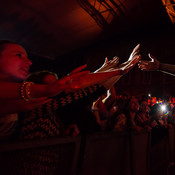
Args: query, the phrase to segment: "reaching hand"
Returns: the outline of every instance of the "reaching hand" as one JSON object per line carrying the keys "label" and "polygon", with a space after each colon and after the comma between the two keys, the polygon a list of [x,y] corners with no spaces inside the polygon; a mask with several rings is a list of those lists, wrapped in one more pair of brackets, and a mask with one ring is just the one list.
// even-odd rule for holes
{"label": "reaching hand", "polygon": [[137,57],[136,57],[130,61],[129,60],[127,64],[124,64],[120,65],[120,70],[122,71],[122,75],[126,74],[129,70],[130,70],[138,63],[141,58],[141,55],[137,55]]}
{"label": "reaching hand", "polygon": [[109,61],[107,57],[106,56],[105,61],[101,67],[97,70],[94,72],[104,72],[110,70],[112,68],[116,67],[117,63],[118,65],[119,59],[119,58],[115,56],[112,60]]}
{"label": "reaching hand", "polygon": [[74,83],[71,83],[75,80],[78,80],[79,78],[84,76],[85,75],[89,74],[91,72],[89,71],[82,71],[83,69],[87,67],[87,65],[82,65],[84,66],[81,66],[75,69],[68,75],[64,77],[57,81],[58,84],[61,85],[65,85],[65,89],[77,89],[79,88],[78,84]]}
{"label": "reaching hand", "polygon": [[87,67],[87,64],[83,65],[73,70],[69,75],[72,75],[81,71]]}
{"label": "reaching hand", "polygon": [[140,44],[138,44],[133,50],[129,57],[129,59],[125,62],[119,65],[119,67],[121,67],[125,66],[129,64],[140,56],[138,53],[139,53]]}
{"label": "reaching hand", "polygon": [[86,69],[86,65],[82,65],[84,66],[81,66],[75,69],[68,75],[58,80],[54,83],[50,84],[47,84],[46,87],[45,86],[47,92],[46,92],[45,96],[49,97],[57,95],[62,92],[65,91],[66,93],[69,92],[82,88],[85,88],[81,86],[81,81],[84,79],[82,78],[91,72],[89,71],[82,71],[85,67]]}
{"label": "reaching hand", "polygon": [[[120,78],[135,66],[141,58],[141,55],[137,54],[139,53],[140,44],[138,44],[133,50],[131,54],[130,55],[129,59],[124,63],[120,64],[121,65],[115,66],[118,64],[115,64],[112,68],[112,66],[107,70],[104,72],[116,71],[120,71],[120,73],[114,77],[110,78],[103,83],[103,85],[106,89],[110,89]],[[102,65],[106,65],[104,64],[107,63],[107,61],[104,61],[106,62]]]}
{"label": "reaching hand", "polygon": [[[120,68],[119,70],[123,71],[122,72],[122,76],[123,74],[123,72],[128,72],[129,70],[133,68],[133,67],[138,61],[138,56],[140,60],[140,55],[138,54],[139,52],[140,44],[138,44],[133,50],[131,54],[130,55],[129,59],[125,62],[117,66],[118,62],[119,62],[119,58],[117,57],[115,57],[111,60],[109,62],[107,58],[105,58],[105,61],[103,65],[97,70],[94,72],[104,72],[109,71],[116,70],[116,68]],[[126,71],[127,69],[128,71]]]}
{"label": "reaching hand", "polygon": [[120,65],[119,64],[119,68],[113,69],[115,68],[111,68],[110,71],[114,70],[113,71],[117,70],[115,71],[120,70],[120,75],[124,75],[125,74],[130,70],[138,63],[141,58],[141,55],[137,55],[137,58],[135,55],[135,58]]}
{"label": "reaching hand", "polygon": [[137,57],[139,52],[140,44],[139,44],[133,49],[132,53],[131,53],[129,58],[128,61],[132,61],[133,60]]}
{"label": "reaching hand", "polygon": [[147,55],[150,57],[151,61],[143,61],[145,60],[141,61],[143,60],[139,61],[138,67],[142,70],[145,71],[151,71],[158,70],[160,65],[160,62],[154,57],[150,54]]}

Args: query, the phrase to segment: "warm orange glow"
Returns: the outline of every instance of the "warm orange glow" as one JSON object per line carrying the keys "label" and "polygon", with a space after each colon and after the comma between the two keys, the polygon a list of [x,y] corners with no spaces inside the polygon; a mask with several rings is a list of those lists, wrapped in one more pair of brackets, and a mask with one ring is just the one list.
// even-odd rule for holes
{"label": "warm orange glow", "polygon": [[173,24],[174,22],[175,24],[175,0],[171,1],[173,0],[162,0],[163,3],[170,18]]}
{"label": "warm orange glow", "polygon": [[[102,0],[101,2],[94,0],[89,0],[89,3],[102,15],[108,24],[112,21],[115,15],[120,15],[120,12],[119,12],[117,7],[112,3],[111,2],[110,0],[107,0],[103,2]],[[124,12],[125,10],[122,6],[120,1],[118,1],[114,0],[115,4],[119,6],[120,6],[120,7]]]}

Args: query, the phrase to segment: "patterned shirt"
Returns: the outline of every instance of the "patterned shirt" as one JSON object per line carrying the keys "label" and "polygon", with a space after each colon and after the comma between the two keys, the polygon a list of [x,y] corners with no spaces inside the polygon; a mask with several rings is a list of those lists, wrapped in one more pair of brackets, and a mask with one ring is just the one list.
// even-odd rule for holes
{"label": "patterned shirt", "polygon": [[107,91],[105,90],[107,89],[96,84],[97,85],[90,86],[86,88],[75,91],[68,94],[60,94],[54,97],[53,96],[53,100],[46,104],[40,107],[28,112],[22,113],[19,117],[19,138],[40,138],[60,135],[60,125],[56,118],[55,113],[57,111],[58,111],[63,108],[63,107],[73,103],[90,103],[92,99],[94,101],[93,96],[97,96],[97,97]]}

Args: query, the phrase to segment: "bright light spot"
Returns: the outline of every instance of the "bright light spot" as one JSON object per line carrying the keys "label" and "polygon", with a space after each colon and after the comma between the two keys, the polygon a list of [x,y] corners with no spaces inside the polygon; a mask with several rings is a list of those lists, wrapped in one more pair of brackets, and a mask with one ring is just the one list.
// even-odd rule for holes
{"label": "bright light spot", "polygon": [[166,106],[164,105],[162,105],[161,108],[162,111],[166,111]]}

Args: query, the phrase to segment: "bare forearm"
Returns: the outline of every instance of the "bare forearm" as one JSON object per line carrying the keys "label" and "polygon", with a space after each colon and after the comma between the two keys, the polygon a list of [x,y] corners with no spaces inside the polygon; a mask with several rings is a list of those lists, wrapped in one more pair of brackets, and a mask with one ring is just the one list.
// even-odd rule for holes
{"label": "bare forearm", "polygon": [[65,85],[61,85],[61,84],[56,83],[54,84],[47,84],[43,85],[35,84],[32,86],[31,87],[31,98],[47,97],[51,97],[57,95],[61,92],[65,90],[66,86],[65,88]]}
{"label": "bare forearm", "polygon": [[164,73],[169,74],[175,76],[175,65],[166,64],[162,63],[160,63],[159,70],[160,71]]}
{"label": "bare forearm", "polygon": [[[96,73],[92,73],[84,75],[78,79],[74,80],[73,81],[69,83],[59,82],[59,81],[53,84],[42,85],[38,84],[32,84],[28,87],[28,91],[30,91],[30,97],[32,98],[45,97],[49,97],[54,96],[67,89],[74,89],[74,90],[79,88],[79,89],[87,87],[92,85],[97,84],[103,85],[103,81],[104,82],[112,77],[113,77],[120,74],[121,72],[121,70],[115,70],[115,71]],[[0,99],[17,99],[21,98],[21,91],[22,83],[1,82],[0,82]],[[22,90],[25,92],[26,90],[27,89]]]}
{"label": "bare forearm", "polygon": [[[30,94],[31,98],[46,97],[48,97],[56,95],[64,90],[65,85],[60,85],[56,83],[54,84],[56,85],[48,85],[32,84],[30,87]],[[21,98],[21,89],[22,83],[18,83],[4,82],[0,82],[0,99],[17,99]]]}
{"label": "bare forearm", "polygon": [[110,77],[107,81],[103,82],[102,86],[103,85],[106,89],[107,90],[108,90],[119,80],[122,76],[122,75],[119,75],[115,76],[111,78]]}
{"label": "bare forearm", "polygon": [[[104,81],[105,82],[113,77],[117,77],[116,76],[121,74],[121,71],[119,70],[115,71],[105,72],[96,73],[92,73],[84,76],[79,82],[81,88],[82,88],[93,85],[93,84],[97,84],[104,85]],[[111,85],[110,87],[112,87]],[[75,82],[76,84],[76,81]]]}

